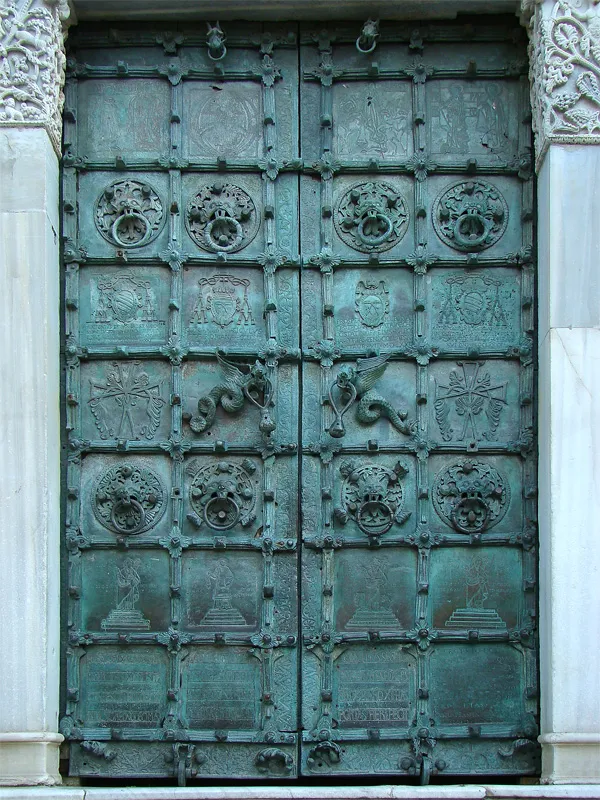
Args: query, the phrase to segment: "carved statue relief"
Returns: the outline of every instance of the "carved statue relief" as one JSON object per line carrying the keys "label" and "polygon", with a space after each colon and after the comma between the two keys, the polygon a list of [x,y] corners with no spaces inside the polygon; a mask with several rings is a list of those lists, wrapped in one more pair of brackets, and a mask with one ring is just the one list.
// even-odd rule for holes
{"label": "carved statue relief", "polygon": [[506,624],[500,616],[497,610],[486,606],[490,593],[488,570],[481,556],[475,556],[466,570],[464,578],[465,584],[465,603],[463,607],[455,608],[450,616],[445,622],[445,627],[457,629],[470,629],[475,628],[497,630],[506,630]]}
{"label": "carved statue relief", "polygon": [[441,148],[442,152],[453,153],[459,153],[466,152],[468,148],[467,115],[464,100],[464,88],[459,84],[454,84],[448,87],[448,102],[444,104],[440,110],[440,129],[444,132],[445,140]]}
{"label": "carved statue relief", "polygon": [[366,86],[358,84],[359,92],[352,87],[334,87],[334,111],[337,123],[335,134],[337,156],[354,159],[363,158],[367,155],[386,159],[407,155],[409,146],[410,120],[406,110],[409,99],[409,88],[397,83],[391,88],[386,85],[372,82]]}
{"label": "carved statue relief", "polygon": [[65,0],[44,3],[20,2],[9,0],[0,6],[0,124],[16,125],[20,123],[46,125],[57,151],[60,147],[62,122],[61,115],[64,97],[62,91],[66,61],[64,51],[62,24],[68,17],[70,12]]}
{"label": "carved statue relief", "polygon": [[428,95],[432,152],[436,154],[454,156],[473,153],[478,156],[489,155],[499,159],[513,158],[517,146],[514,115],[514,94],[507,90],[507,86],[497,81],[448,81],[428,86]]}
{"label": "carved statue relief", "polygon": [[356,604],[355,612],[345,625],[346,630],[380,630],[388,628],[397,628],[401,625],[391,606],[390,578],[388,565],[384,559],[376,558],[361,566],[360,572],[362,580],[358,583],[355,600]]}
{"label": "carved statue relief", "polygon": [[534,115],[534,127],[538,157],[543,155],[548,144],[554,142],[597,144],[600,139],[600,15],[595,0],[559,0],[546,8],[529,0],[524,0],[525,9],[533,12],[531,23],[531,53],[530,68],[531,98]]}
{"label": "carved statue relief", "polygon": [[[261,105],[260,95],[255,84],[246,83],[238,84],[225,84],[218,93],[207,84],[191,82],[184,86],[184,101],[189,123],[188,138],[190,155],[200,154],[212,157],[219,156],[237,157],[242,156],[258,156],[262,151],[260,120]],[[215,138],[214,131],[219,130],[219,136]]]}
{"label": "carved statue relief", "polygon": [[137,606],[140,598],[140,587],[142,580],[140,574],[141,558],[124,558],[122,566],[115,568],[116,588],[116,605],[101,623],[102,631],[144,631],[150,628],[151,623]]}

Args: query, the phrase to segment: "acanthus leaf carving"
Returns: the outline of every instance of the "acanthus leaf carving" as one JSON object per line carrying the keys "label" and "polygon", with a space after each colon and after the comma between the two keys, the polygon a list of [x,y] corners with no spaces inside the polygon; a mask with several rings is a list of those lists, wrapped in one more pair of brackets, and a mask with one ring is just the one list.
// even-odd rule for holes
{"label": "acanthus leaf carving", "polygon": [[595,144],[600,142],[600,11],[596,0],[559,0],[551,6],[528,0],[523,4],[525,15],[531,14],[530,29],[530,76],[533,113],[533,127],[536,138],[536,150],[538,165],[550,143],[586,143]]}
{"label": "acanthus leaf carving", "polygon": [[64,37],[63,28],[70,12],[66,0],[10,0],[0,8],[0,125],[17,126],[42,126],[47,129],[56,151],[60,153],[61,132],[62,126],[61,114],[64,102],[63,88],[65,71]]}
{"label": "acanthus leaf carving", "polygon": [[[435,398],[434,403],[435,417],[444,441],[464,441],[471,437],[473,441],[484,439],[493,440],[499,425],[502,412],[507,403],[507,381],[494,381],[489,371],[485,371],[486,361],[457,361],[457,369],[450,370],[446,383],[435,381]],[[453,421],[460,421],[461,430],[453,430]]]}
{"label": "acanthus leaf carving", "polygon": [[98,758],[102,758],[108,761],[114,760],[117,754],[115,750],[109,748],[108,744],[105,742],[90,740],[81,741],[80,747],[88,753]]}
{"label": "acanthus leaf carving", "polygon": [[[151,440],[154,436],[159,425],[162,411],[165,401],[161,396],[161,382],[151,382],[148,373],[143,370],[141,361],[113,362],[105,371],[104,377],[95,381],[90,381],[90,399],[88,404],[96,426],[103,440],[114,437],[120,439],[127,435],[134,440],[144,439]],[[141,407],[142,413],[139,419],[136,413],[136,406]]]}

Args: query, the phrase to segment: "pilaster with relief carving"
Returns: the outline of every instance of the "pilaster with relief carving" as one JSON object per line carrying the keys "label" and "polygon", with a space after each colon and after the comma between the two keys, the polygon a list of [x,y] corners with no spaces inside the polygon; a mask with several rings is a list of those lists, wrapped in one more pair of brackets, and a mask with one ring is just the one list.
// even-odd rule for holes
{"label": "pilaster with relief carving", "polygon": [[0,126],[22,127],[27,126],[45,127],[58,153],[61,141],[64,71],[65,66],[64,43],[64,28],[69,15],[69,9],[66,0],[1,0],[0,5]]}
{"label": "pilaster with relief carving", "polygon": [[600,196],[597,189],[600,161],[600,145],[600,7],[597,0],[522,0],[521,9],[530,31],[530,80],[538,178],[538,292],[539,402],[540,652],[542,783],[569,784],[600,783],[600,657],[597,643],[600,637],[600,583],[592,577],[600,572],[600,552],[597,541],[597,521],[600,514],[600,472],[596,464],[600,445],[600,283],[598,279],[598,246],[597,221],[600,215]]}
{"label": "pilaster with relief carving", "polygon": [[532,95],[533,124],[536,140],[536,151],[538,168],[550,143],[576,144],[600,144],[600,7],[597,0],[558,0],[554,3],[537,0],[523,0],[522,9],[524,18],[530,17],[530,75]]}
{"label": "pilaster with relief carving", "polygon": [[65,0],[0,0],[0,286],[0,338],[3,344],[0,387],[0,450],[3,454],[2,497],[0,504],[0,595],[3,603],[0,618],[0,687],[0,786],[58,784],[61,780],[58,768],[61,736],[58,732],[60,571],[59,564],[60,497],[59,332],[59,164],[64,71],[63,26],[69,13]]}

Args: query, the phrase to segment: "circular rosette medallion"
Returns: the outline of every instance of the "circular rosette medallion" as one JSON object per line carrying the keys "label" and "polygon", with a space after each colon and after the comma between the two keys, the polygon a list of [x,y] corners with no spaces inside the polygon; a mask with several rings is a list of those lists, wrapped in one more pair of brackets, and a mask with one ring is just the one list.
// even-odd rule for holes
{"label": "circular rosette medallion", "polygon": [[127,179],[114,182],[106,187],[96,202],[95,213],[96,226],[103,237],[112,244],[122,248],[132,248],[146,245],[155,238],[163,226],[165,219],[163,205],[156,191],[148,184],[141,181]]}
{"label": "circular rosette medallion", "polygon": [[145,532],[155,525],[164,514],[167,503],[166,493],[158,476],[149,469],[125,464],[110,468],[99,477],[93,496],[92,505],[96,518],[104,527],[118,534],[136,535]]}
{"label": "circular rosette medallion", "polygon": [[433,221],[436,232],[440,239],[453,248],[464,251],[476,251],[486,249],[498,241],[505,231],[508,220],[508,206],[503,196],[498,189],[491,184],[480,180],[460,181],[447,188],[439,195],[434,204]]}
{"label": "circular rosette medallion", "polygon": [[255,491],[247,470],[244,466],[228,462],[204,465],[195,471],[190,490],[190,504],[200,522],[217,531],[226,531],[238,524],[245,526],[255,520]]}
{"label": "circular rosette medallion", "polygon": [[435,478],[433,490],[433,504],[440,518],[460,533],[471,534],[480,533],[494,526],[504,517],[510,502],[510,489],[507,481],[495,468],[482,462],[472,461],[466,461],[451,465],[441,470]]}
{"label": "circular rosette medallion", "polygon": [[213,252],[235,252],[247,246],[256,236],[259,226],[259,217],[253,200],[242,188],[229,183],[216,182],[209,186],[204,186],[189,202],[186,214],[186,224],[190,235],[200,248]]}
{"label": "circular rosette medallion", "polygon": [[341,239],[353,249],[366,253],[386,251],[395,246],[404,236],[408,227],[409,215],[406,203],[399,193],[387,183],[373,181],[356,185],[343,194],[336,207],[334,218],[336,229]]}
{"label": "circular rosette medallion", "polygon": [[397,473],[385,466],[373,464],[357,464],[352,460],[342,463],[341,470],[345,478],[342,485],[342,505],[350,517],[354,518],[360,530],[368,536],[379,536],[385,534],[400,515],[404,502],[403,489],[399,482]]}

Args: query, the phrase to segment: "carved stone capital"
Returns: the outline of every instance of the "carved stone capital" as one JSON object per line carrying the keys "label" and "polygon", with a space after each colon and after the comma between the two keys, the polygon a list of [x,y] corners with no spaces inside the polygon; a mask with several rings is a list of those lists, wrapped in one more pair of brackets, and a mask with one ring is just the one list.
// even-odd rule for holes
{"label": "carved stone capital", "polygon": [[0,126],[24,126],[45,127],[58,153],[60,153],[61,129],[61,116],[64,99],[63,90],[65,65],[64,42],[66,26],[70,11],[67,0],[7,0],[0,4]]}
{"label": "carved stone capital", "polygon": [[537,163],[538,168],[548,146],[552,143],[600,144],[600,9],[599,0],[522,0],[521,6],[524,22],[529,18],[530,46],[530,80]]}

